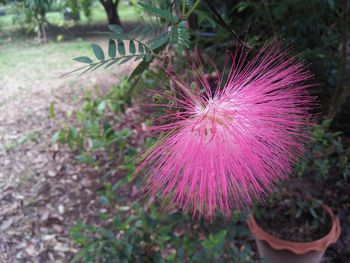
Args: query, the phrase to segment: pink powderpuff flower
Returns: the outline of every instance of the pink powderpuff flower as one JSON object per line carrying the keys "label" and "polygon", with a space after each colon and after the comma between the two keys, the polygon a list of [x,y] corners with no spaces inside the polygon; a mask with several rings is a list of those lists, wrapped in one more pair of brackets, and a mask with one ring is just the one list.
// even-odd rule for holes
{"label": "pink powderpuff flower", "polygon": [[[311,78],[304,65],[293,57],[288,56],[289,50],[283,51],[277,41],[264,46],[258,54],[248,61],[246,52],[239,47],[234,54],[229,54],[232,61],[228,75],[225,80],[219,75],[216,85],[211,85],[202,70],[203,66],[197,56],[194,68],[196,86],[181,81],[173,72],[168,72],[171,80],[175,86],[176,96],[170,98],[175,104],[171,106],[174,110],[161,118],[163,124],[150,128],[166,134],[153,148],[147,152],[139,168],[144,170],[148,175],[146,185],[148,192],[152,195],[158,194],[164,198],[166,204],[171,207],[175,206],[195,216],[203,216],[210,219],[219,211],[228,216],[231,210],[250,206],[253,200],[261,200],[265,194],[275,189],[276,183],[286,178],[292,170],[292,165],[304,152],[304,142],[309,138],[305,128],[309,125],[309,113],[316,99],[308,93],[309,85],[304,83]],[[225,64],[227,68],[229,58]]]}

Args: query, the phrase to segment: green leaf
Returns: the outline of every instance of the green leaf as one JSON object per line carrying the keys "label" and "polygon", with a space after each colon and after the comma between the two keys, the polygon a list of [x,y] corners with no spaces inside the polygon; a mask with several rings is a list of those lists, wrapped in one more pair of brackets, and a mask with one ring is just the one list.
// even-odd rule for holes
{"label": "green leaf", "polygon": [[302,210],[300,209],[298,209],[295,215],[295,218],[300,218],[301,214],[302,214]]}
{"label": "green leaf", "polygon": [[100,200],[99,200],[102,205],[105,206],[109,206],[110,204],[109,199],[105,196],[100,196]]}
{"label": "green leaf", "polygon": [[122,64],[132,59],[134,56],[130,56],[126,57],[122,60],[121,60],[120,64]]}
{"label": "green leaf", "polygon": [[118,208],[118,210],[123,212],[128,211],[131,209],[130,206],[118,206],[117,210]]}
{"label": "green leaf", "polygon": [[118,51],[120,55],[124,56],[126,53],[125,49],[125,45],[124,45],[123,41],[118,39]]}
{"label": "green leaf", "polygon": [[103,61],[93,67],[91,71],[92,72],[96,70],[100,67],[107,63],[109,61],[107,60],[108,61]]}
{"label": "green leaf", "polygon": [[155,31],[152,27],[145,27],[139,35],[138,34],[139,40],[144,40],[150,36],[150,35],[154,35]]}
{"label": "green leaf", "polygon": [[61,135],[61,131],[58,131],[54,133],[52,137],[52,140],[54,143],[58,141]]}
{"label": "green leaf", "polygon": [[100,102],[97,107],[97,111],[100,113],[103,113],[105,109],[107,104],[106,105],[106,100],[104,100]]}
{"label": "green leaf", "polygon": [[92,140],[92,148],[95,149],[101,148],[105,147],[105,143],[101,140],[95,139],[96,140]]}
{"label": "green leaf", "polygon": [[179,51],[180,51],[185,48],[189,48],[190,44],[190,35],[186,27],[186,23],[183,21],[181,21],[178,26],[174,26],[171,28],[170,37],[170,43],[173,45],[177,45]]}
{"label": "green leaf", "polygon": [[132,30],[127,33],[130,37],[131,36],[138,37],[144,29],[142,28],[144,27],[139,26],[135,26]]}
{"label": "green leaf", "polygon": [[149,61],[143,60],[133,71],[130,75],[128,79],[129,81],[133,79],[137,76],[141,74],[147,69],[151,62]]}
{"label": "green leaf", "polygon": [[182,21],[179,23],[178,30],[178,44],[180,49],[184,48],[182,47],[189,48],[190,42],[190,35],[186,27],[186,25],[184,21]]}
{"label": "green leaf", "polygon": [[96,32],[94,33],[100,35],[113,39],[128,40],[132,40],[133,38],[126,34],[110,32]]}
{"label": "green leaf", "polygon": [[102,61],[105,59],[104,53],[102,49],[99,45],[95,44],[91,44],[91,46],[93,50],[94,54],[96,57],[98,59]]}
{"label": "green leaf", "polygon": [[154,38],[149,41],[150,48],[153,50],[158,48],[162,46],[168,42],[169,40],[169,33],[167,32],[164,33]]}
{"label": "green leaf", "polygon": [[131,40],[129,44],[129,51],[131,54],[135,54],[136,50],[134,41]]}
{"label": "green leaf", "polygon": [[82,155],[84,154],[77,156],[77,160],[82,163],[89,164],[94,164],[95,162],[95,160],[91,157],[87,155]]}
{"label": "green leaf", "polygon": [[144,53],[144,45],[141,43],[139,43],[139,45],[138,49],[139,53]]}
{"label": "green leaf", "polygon": [[171,13],[170,11],[163,9],[158,8],[147,4],[146,3],[138,2],[138,5],[142,7],[144,11],[162,18],[172,23],[177,23],[179,20],[179,18]]}
{"label": "green leaf", "polygon": [[72,60],[74,60],[78,62],[90,64],[94,62],[88,57],[86,56],[80,56],[82,57],[77,57]]}
{"label": "green leaf", "polygon": [[220,232],[215,235],[215,240],[217,243],[221,243],[224,242],[227,232],[227,230],[221,230]]}
{"label": "green leaf", "polygon": [[116,55],[116,44],[114,40],[110,39],[109,38],[109,42],[108,53],[110,58],[114,58]]}
{"label": "green leaf", "polygon": [[145,60],[146,62],[150,62],[152,60],[153,56],[150,54],[146,54],[145,56]]}
{"label": "green leaf", "polygon": [[334,10],[335,8],[335,1],[333,0],[329,0],[327,1],[329,5],[331,8],[332,9]]}
{"label": "green leaf", "polygon": [[138,61],[140,59],[144,58],[144,55],[137,55],[139,56],[135,56],[135,60],[133,61]]}
{"label": "green leaf", "polygon": [[[152,61],[152,56],[151,54],[147,54],[142,62],[138,65],[130,75],[128,79],[128,81],[130,81],[136,77],[141,75],[149,66]],[[154,50],[154,53],[158,54],[160,52],[166,47],[166,43],[167,43],[166,41],[163,45]],[[135,86],[140,78],[140,77],[134,81],[133,85]],[[151,58],[147,61],[147,55]]]}
{"label": "green leaf", "polygon": [[130,259],[132,254],[133,248],[132,244],[128,244],[127,242],[126,247],[126,252],[128,259]]}
{"label": "green leaf", "polygon": [[122,33],[123,32],[123,28],[120,26],[115,24],[111,24],[109,25],[108,26],[109,30],[118,34]]}
{"label": "green leaf", "polygon": [[114,60],[109,63],[104,67],[105,69],[109,67],[118,62],[121,58],[115,58]]}
{"label": "green leaf", "polygon": [[310,208],[309,211],[313,218],[316,218],[314,219],[318,218],[318,217],[314,208]]}

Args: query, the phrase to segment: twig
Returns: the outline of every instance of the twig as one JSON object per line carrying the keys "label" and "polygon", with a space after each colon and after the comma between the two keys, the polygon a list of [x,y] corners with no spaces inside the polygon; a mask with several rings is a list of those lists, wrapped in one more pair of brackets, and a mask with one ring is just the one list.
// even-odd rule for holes
{"label": "twig", "polygon": [[186,19],[188,19],[190,16],[197,8],[201,2],[201,0],[196,0],[196,1],[189,11],[186,13],[185,18]]}
{"label": "twig", "polygon": [[206,0],[206,2],[208,5],[213,14],[214,18],[218,24],[230,32],[237,40],[241,45],[249,49],[253,48],[248,44],[242,41],[239,37],[238,33],[232,28],[228,25],[227,24],[213,5],[211,1],[210,0]]}

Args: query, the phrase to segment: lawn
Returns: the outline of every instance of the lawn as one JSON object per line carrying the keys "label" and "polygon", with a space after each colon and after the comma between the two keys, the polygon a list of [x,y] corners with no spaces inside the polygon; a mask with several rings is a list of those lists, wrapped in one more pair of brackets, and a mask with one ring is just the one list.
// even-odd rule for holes
{"label": "lawn", "polygon": [[[107,42],[95,36],[87,36],[91,31],[96,31],[95,25],[107,22],[106,13],[101,5],[97,1],[92,9],[92,17],[89,21],[81,11],[81,21],[74,24],[63,20],[63,13],[57,11],[48,13],[47,18],[49,22],[59,28],[61,32],[66,32],[69,36],[67,37],[54,32],[49,43],[43,44],[37,43],[32,36],[23,35],[23,33],[20,29],[21,25],[17,23],[13,24],[14,12],[11,8],[2,7],[1,11],[5,9],[6,15],[0,17],[0,45],[1,49],[0,64],[0,94],[2,95],[0,99],[0,105],[6,104],[10,99],[15,97],[24,90],[28,90],[38,86],[46,86],[50,87],[53,81],[55,85],[63,82],[58,76],[82,65],[73,61],[74,57],[85,55],[88,56],[93,56],[92,52],[90,48],[90,43],[97,42],[102,46],[106,48]],[[135,8],[121,1],[119,8],[119,14],[122,22],[136,22],[140,16]],[[75,35],[77,32],[85,37],[80,38]]]}
{"label": "lawn", "polygon": [[[35,90],[47,90],[54,89],[61,85],[67,85],[65,84],[78,80],[73,76],[64,78],[60,78],[61,75],[81,66],[81,63],[73,61],[73,58],[84,55],[94,57],[90,47],[90,43],[97,43],[105,48],[108,43],[103,39],[94,37],[84,38],[85,39],[78,38],[68,41],[51,41],[45,44],[39,44],[30,40],[25,40],[15,39],[10,42],[0,44],[1,49],[0,64],[0,106],[3,106],[10,101],[15,99],[20,95],[24,95],[25,92],[32,92]],[[87,79],[100,74],[111,74],[110,71],[118,73],[119,67],[111,67],[110,69],[96,72],[93,76],[88,75],[83,78]]]}
{"label": "lawn", "polygon": [[[21,27],[20,19],[17,17],[15,9],[7,7],[0,9],[5,11],[6,15],[0,17],[0,32]],[[92,15],[90,21],[81,10],[80,14],[81,20],[77,23],[80,24],[99,23],[107,21],[107,17],[105,11],[100,3],[96,2],[92,8]],[[135,22],[139,20],[140,16],[137,9],[123,1],[119,4],[119,9],[118,11],[121,21],[126,22]],[[62,26],[68,22],[63,20],[63,12],[56,11],[52,11],[47,14],[47,19],[49,23],[58,26]]]}

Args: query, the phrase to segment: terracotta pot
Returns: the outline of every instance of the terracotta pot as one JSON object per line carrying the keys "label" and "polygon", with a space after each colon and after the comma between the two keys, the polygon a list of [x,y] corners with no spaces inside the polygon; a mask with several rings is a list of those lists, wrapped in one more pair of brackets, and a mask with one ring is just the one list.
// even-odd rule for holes
{"label": "terracotta pot", "polygon": [[267,259],[272,263],[319,263],[324,253],[329,245],[336,242],[340,235],[341,229],[339,220],[328,206],[322,205],[329,215],[331,219],[332,225],[330,232],[320,239],[310,242],[294,242],[280,239],[264,231],[256,222],[252,212],[248,218],[248,226],[255,238],[260,256]]}

